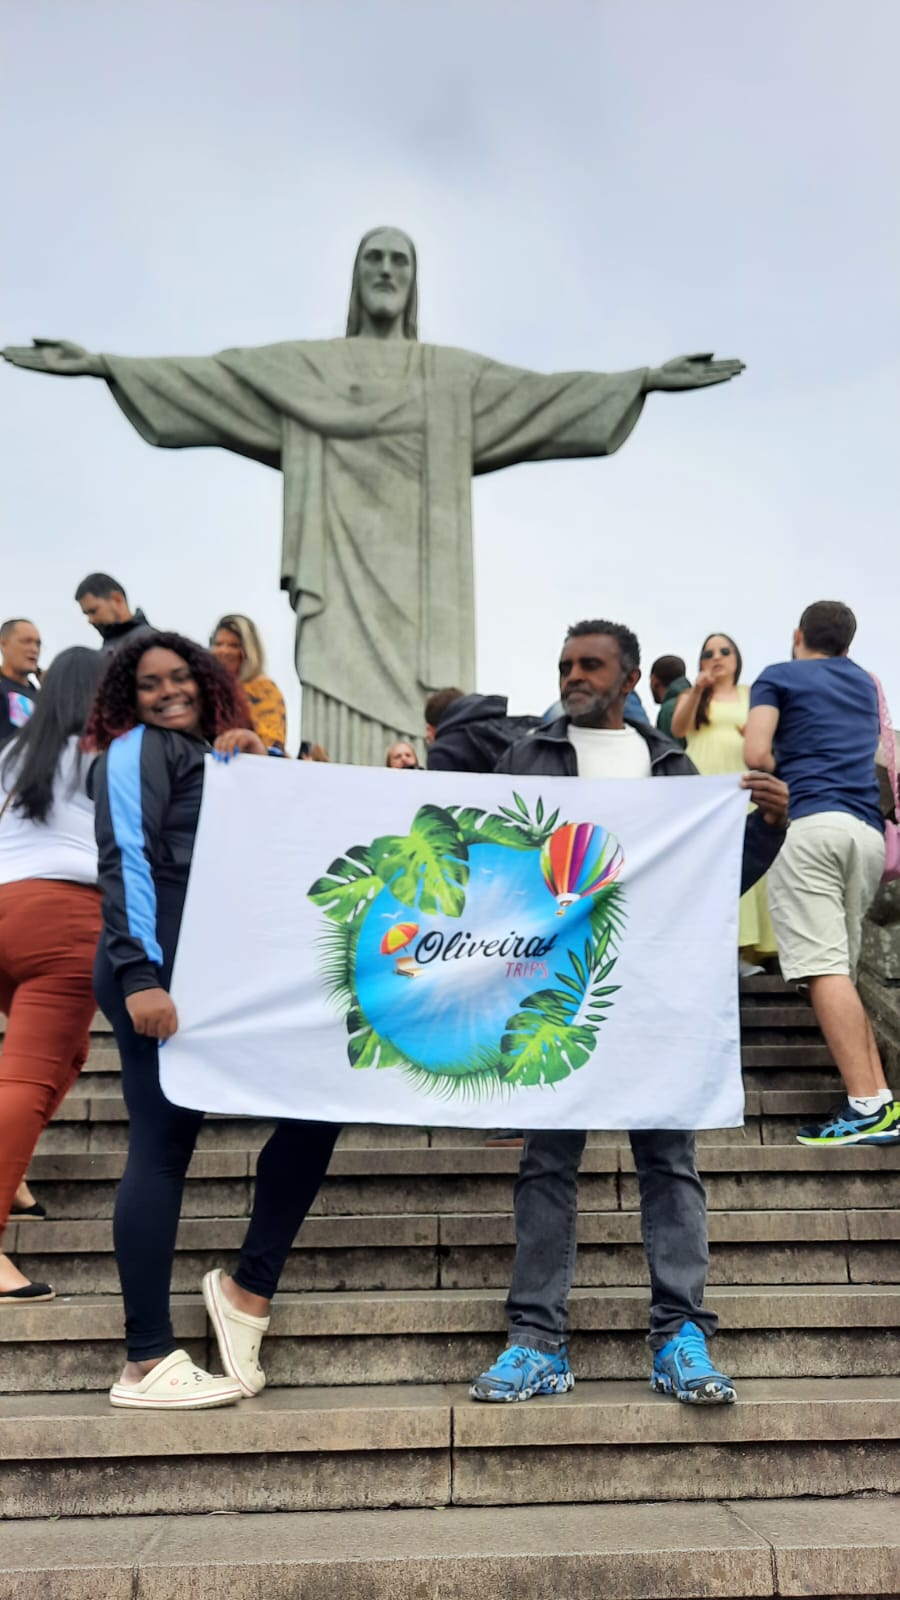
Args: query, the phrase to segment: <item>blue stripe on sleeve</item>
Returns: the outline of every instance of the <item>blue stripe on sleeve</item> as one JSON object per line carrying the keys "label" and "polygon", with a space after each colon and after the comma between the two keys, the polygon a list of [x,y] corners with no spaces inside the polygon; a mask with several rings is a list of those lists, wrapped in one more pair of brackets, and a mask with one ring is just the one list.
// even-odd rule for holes
{"label": "blue stripe on sleeve", "polygon": [[113,834],[120,851],[124,901],[129,934],[142,944],[149,960],[156,964],[163,964],[163,953],[157,937],[157,903],[154,883],[145,854],[141,794],[141,757],[144,728],[141,724],[113,741],[109,748],[107,760],[107,787]]}

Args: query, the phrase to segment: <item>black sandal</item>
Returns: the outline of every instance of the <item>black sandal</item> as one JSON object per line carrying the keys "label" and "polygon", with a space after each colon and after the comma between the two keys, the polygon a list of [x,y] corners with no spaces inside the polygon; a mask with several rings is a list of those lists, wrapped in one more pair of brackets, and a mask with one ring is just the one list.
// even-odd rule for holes
{"label": "black sandal", "polygon": [[44,1218],[48,1215],[46,1209],[40,1202],[36,1201],[29,1206],[18,1206],[14,1204],[10,1207],[10,1216]]}
{"label": "black sandal", "polygon": [[7,1302],[26,1303],[45,1302],[55,1298],[55,1292],[52,1287],[44,1283],[28,1283],[15,1290],[9,1291],[0,1291],[0,1303]]}

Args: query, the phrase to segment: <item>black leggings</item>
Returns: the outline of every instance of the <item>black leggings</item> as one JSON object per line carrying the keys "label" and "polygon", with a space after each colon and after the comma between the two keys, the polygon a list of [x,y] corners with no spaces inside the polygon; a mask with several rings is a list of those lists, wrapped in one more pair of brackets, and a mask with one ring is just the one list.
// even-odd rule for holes
{"label": "black leggings", "polygon": [[[204,1114],[177,1107],[165,1098],[159,1086],[157,1042],[135,1032],[101,939],[95,972],[95,992],[100,1005],[112,1025],[121,1058],[123,1092],[129,1115],[129,1146],[126,1166],[117,1194],[114,1217],[114,1244],[124,1300],[128,1359],[137,1362],[165,1356],[177,1348],[170,1315],[171,1276],[185,1177]],[[252,1213],[234,1279],[245,1291],[272,1298],[289,1252],[323,1180],[340,1128],[332,1123],[280,1121],[259,1156]]]}

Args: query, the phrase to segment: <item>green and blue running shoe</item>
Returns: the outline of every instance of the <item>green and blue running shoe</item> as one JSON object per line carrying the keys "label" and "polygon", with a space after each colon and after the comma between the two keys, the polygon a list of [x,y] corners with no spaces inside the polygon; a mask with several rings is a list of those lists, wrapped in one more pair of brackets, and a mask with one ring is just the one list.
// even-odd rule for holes
{"label": "green and blue running shoe", "polygon": [[654,1392],[675,1396],[681,1402],[694,1404],[729,1404],[735,1402],[736,1394],[733,1382],[713,1366],[703,1333],[693,1322],[687,1321],[673,1338],[655,1354],[650,1384]]}
{"label": "green and blue running shoe", "polygon": [[799,1129],[796,1140],[804,1146],[824,1147],[860,1144],[885,1144],[900,1141],[900,1101],[892,1100],[872,1114],[860,1114],[846,1098],[823,1122],[810,1124]]}
{"label": "green and blue running shoe", "polygon": [[537,1395],[557,1395],[566,1393],[574,1387],[574,1378],[571,1372],[565,1347],[553,1354],[514,1344],[506,1348],[492,1366],[480,1375],[470,1387],[469,1394],[473,1400],[496,1402],[523,1401]]}

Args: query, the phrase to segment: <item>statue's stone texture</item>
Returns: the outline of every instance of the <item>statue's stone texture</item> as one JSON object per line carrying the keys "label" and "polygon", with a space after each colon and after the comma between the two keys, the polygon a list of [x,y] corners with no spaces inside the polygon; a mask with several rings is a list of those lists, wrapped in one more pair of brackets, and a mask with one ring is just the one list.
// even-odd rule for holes
{"label": "statue's stone texture", "polygon": [[864,921],[860,965],[882,983],[900,985],[900,881],[882,885]]}
{"label": "statue's stone texture", "polygon": [[366,234],[356,255],[346,338],[230,350],[212,357],[133,358],[93,355],[66,341],[35,341],[34,347],[6,349],[3,356],[17,365],[64,375],[104,376],[124,413],[147,442],[166,448],[220,446],[281,470],[285,479],[281,577],[298,617],[297,663],[303,690],[303,734],[342,761],[381,763],[388,743],[421,734],[423,699],[436,687],[474,688],[474,605],[470,476],[526,461],[606,455],[618,449],[637,423],[647,392],[704,387],[736,376],[742,363],[699,356],[614,375],[583,372],[546,375],[509,367],[465,351],[417,342],[418,289],[415,248],[406,235],[389,228]]}

